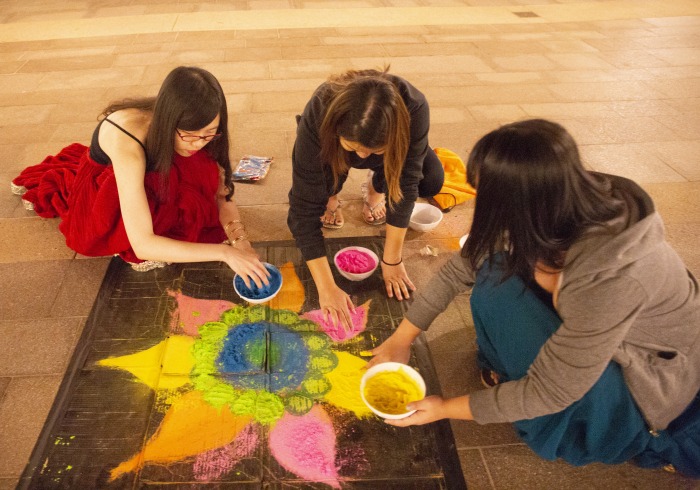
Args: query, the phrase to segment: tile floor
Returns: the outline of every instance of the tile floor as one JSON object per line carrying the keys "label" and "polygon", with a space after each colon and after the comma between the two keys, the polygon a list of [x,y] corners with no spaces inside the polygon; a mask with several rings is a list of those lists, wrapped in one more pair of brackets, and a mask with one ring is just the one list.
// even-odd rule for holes
{"label": "tile floor", "polygon": [[[233,160],[246,153],[276,156],[271,174],[263,183],[237,186],[245,220],[262,225],[251,227],[253,240],[289,240],[286,217],[295,114],[301,110],[312,90],[332,72],[391,64],[393,73],[405,76],[427,95],[432,111],[431,144],[456,150],[463,157],[481,135],[501,124],[522,118],[547,117],[563,123],[574,135],[590,168],[635,178],[651,193],[666,223],[669,238],[694,272],[700,274],[700,157],[700,3],[695,0],[343,0],[241,0],[200,2],[153,0],[88,0],[58,3],[46,0],[4,0],[0,5],[0,183],[6,191],[0,194],[0,328],[4,340],[0,362],[0,489],[14,488],[33,448],[98,289],[109,259],[79,257],[66,247],[56,220],[43,220],[24,210],[18,198],[9,194],[9,181],[24,167],[76,140],[87,144],[100,110],[108,101],[130,95],[154,94],[167,71],[180,64],[195,64],[211,70],[224,85],[232,115]],[[459,422],[453,424],[465,476],[471,489],[547,488],[700,488],[699,483],[660,471],[639,470],[632,465],[575,467],[541,460],[519,442],[509,425],[485,426]],[[468,298],[461,296],[428,332],[444,394],[455,395],[478,388]],[[421,234],[409,230],[405,258],[419,286],[469,227],[471,205],[465,203],[451,212],[434,232]],[[361,225],[359,175],[352,175],[343,193],[347,225],[333,236],[369,235],[380,231]],[[421,256],[417,251],[428,242],[441,251],[437,258]]]}

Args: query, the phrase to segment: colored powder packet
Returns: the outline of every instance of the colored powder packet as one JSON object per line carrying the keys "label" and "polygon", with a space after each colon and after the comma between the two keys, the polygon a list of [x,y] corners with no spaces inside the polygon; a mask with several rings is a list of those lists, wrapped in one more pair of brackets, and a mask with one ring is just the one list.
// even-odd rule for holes
{"label": "colored powder packet", "polygon": [[274,157],[270,157],[249,155],[244,155],[239,162],[233,171],[232,178],[233,181],[256,181],[261,180],[266,177],[272,163],[273,163]]}

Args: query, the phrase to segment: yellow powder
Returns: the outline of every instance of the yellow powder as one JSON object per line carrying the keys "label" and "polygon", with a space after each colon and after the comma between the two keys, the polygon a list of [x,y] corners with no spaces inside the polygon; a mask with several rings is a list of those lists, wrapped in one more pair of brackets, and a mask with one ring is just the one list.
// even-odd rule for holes
{"label": "yellow powder", "polygon": [[[99,365],[125,370],[130,372],[142,382],[152,389],[175,389],[189,382],[189,378],[186,374],[192,369],[193,360],[190,354],[190,349],[194,341],[190,336],[173,335],[150,348],[133,354],[117,357],[113,357],[98,361]],[[175,375],[162,375],[170,373]]]}
{"label": "yellow powder", "polygon": [[409,402],[420,400],[423,396],[421,390],[415,381],[406,373],[400,369],[396,371],[387,371],[378,373],[367,380],[365,384],[364,395],[368,403],[378,410],[386,414],[397,415],[407,412],[406,407]]}
{"label": "yellow powder", "polygon": [[372,413],[362,400],[360,393],[360,382],[364,372],[363,368],[367,363],[366,361],[349,353],[340,351],[335,352],[338,358],[338,365],[329,373],[325,375],[331,385],[331,389],[324,395],[324,399],[335,406],[355,413],[358,418],[367,417],[372,415]]}

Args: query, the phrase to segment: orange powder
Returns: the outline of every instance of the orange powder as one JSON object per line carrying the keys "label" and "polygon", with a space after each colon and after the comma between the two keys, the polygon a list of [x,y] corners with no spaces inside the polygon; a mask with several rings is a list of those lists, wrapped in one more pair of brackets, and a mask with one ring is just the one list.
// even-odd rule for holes
{"label": "orange powder", "polygon": [[423,398],[423,394],[417,383],[406,374],[402,369],[395,371],[390,371],[380,372],[368,379],[365,384],[364,392],[364,396],[368,403],[378,410],[386,414],[397,415],[407,412],[406,405],[411,402],[419,400]]}

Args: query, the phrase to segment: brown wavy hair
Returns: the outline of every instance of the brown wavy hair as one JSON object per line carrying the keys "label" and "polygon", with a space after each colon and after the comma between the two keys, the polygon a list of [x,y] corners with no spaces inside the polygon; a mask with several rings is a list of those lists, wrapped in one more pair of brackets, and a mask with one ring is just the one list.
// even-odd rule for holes
{"label": "brown wavy hair", "polygon": [[153,114],[150,126],[144,143],[146,151],[147,170],[161,173],[165,187],[174,155],[174,139],[177,129],[188,131],[196,131],[211,123],[219,114],[220,120],[217,132],[222,136],[207,144],[204,148],[224,171],[225,181],[229,189],[226,199],[230,200],[234,190],[231,181],[232,172],[230,163],[228,121],[226,99],[218,80],[209,72],[201,68],[180,66],[174,69],[167,75],[156,97],[126,99],[111,103],[101,114],[105,117],[118,110],[129,109],[139,109]]}
{"label": "brown wavy hair", "polygon": [[388,74],[388,66],[383,71],[373,70],[348,71],[342,74],[330,77],[327,82],[326,90],[321,96],[327,99],[327,108],[320,129],[321,159],[331,166],[334,178],[334,187],[337,187],[339,175],[347,173],[349,169],[348,152],[340,145],[340,138],[359,143],[369,149],[386,148],[383,157],[384,171],[387,183],[387,195],[390,208],[403,198],[400,186],[400,179],[410,142],[410,116],[399,90]]}

